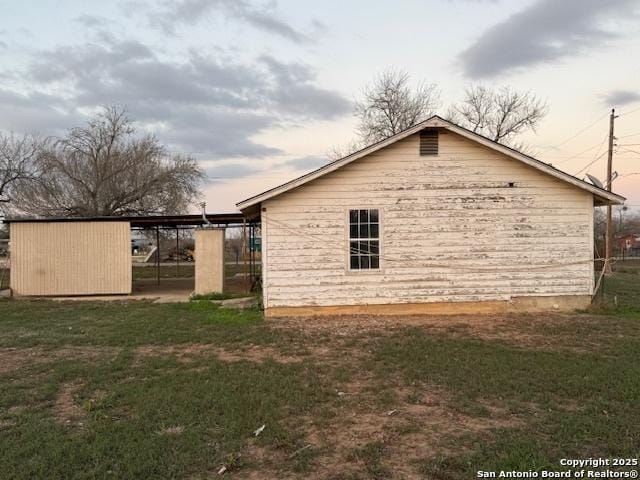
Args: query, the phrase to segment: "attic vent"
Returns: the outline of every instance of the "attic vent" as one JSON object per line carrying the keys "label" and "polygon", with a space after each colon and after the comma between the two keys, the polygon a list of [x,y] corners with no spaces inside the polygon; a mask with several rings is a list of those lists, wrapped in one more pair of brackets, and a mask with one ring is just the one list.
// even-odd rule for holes
{"label": "attic vent", "polygon": [[425,129],[420,132],[420,156],[425,156],[438,155],[438,130],[433,130]]}

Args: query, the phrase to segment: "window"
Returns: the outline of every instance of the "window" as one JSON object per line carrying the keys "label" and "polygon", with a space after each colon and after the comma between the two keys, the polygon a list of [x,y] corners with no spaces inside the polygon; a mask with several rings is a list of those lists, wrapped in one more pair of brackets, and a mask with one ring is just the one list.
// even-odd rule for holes
{"label": "window", "polygon": [[351,270],[361,270],[380,269],[379,217],[379,213],[377,209],[358,209],[349,211],[349,262]]}
{"label": "window", "polygon": [[438,131],[431,129],[425,129],[420,131],[420,156],[429,156],[438,155]]}

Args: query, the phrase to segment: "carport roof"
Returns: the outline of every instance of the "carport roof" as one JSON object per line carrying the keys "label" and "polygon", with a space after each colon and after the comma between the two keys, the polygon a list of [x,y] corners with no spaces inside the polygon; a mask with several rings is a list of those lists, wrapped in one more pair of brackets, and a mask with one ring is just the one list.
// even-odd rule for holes
{"label": "carport roof", "polygon": [[[201,226],[206,223],[203,219],[201,214],[191,214],[189,215],[163,215],[141,216],[102,216],[80,217],[16,217],[4,219],[4,223],[36,223],[59,222],[115,222],[119,221],[130,222],[131,226],[135,228],[166,227],[197,226]],[[245,219],[244,214],[239,213],[207,214],[206,216],[208,221],[215,225],[222,225],[226,226],[235,225],[242,225]]]}

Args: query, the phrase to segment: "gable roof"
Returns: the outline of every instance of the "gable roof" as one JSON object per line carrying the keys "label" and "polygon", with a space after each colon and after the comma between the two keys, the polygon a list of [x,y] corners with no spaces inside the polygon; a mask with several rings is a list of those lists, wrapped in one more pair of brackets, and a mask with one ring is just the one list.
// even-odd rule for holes
{"label": "gable roof", "polygon": [[329,163],[311,172],[271,189],[237,203],[237,206],[241,211],[312,181],[338,169],[358,159],[375,152],[420,131],[425,128],[443,128],[528,165],[542,172],[593,194],[599,205],[620,204],[624,202],[625,198],[589,183],[541,161],[446,120],[435,115],[428,119],[392,136],[364,148],[347,156]]}

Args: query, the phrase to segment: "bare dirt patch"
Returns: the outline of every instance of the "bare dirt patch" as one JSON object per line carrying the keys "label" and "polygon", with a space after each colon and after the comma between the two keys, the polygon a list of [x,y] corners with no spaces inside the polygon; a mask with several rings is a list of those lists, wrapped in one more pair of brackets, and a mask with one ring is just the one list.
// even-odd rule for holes
{"label": "bare dirt patch", "polygon": [[54,417],[59,423],[66,424],[81,424],[81,420],[85,417],[85,411],[76,403],[75,396],[81,385],[74,383],[65,383],[60,386],[58,395],[53,406],[53,411]]}
{"label": "bare dirt patch", "polygon": [[[493,341],[534,349],[559,349],[580,352],[589,351],[601,344],[602,336],[592,341],[581,336],[576,336],[574,327],[602,323],[604,318],[585,315],[551,314],[521,315],[514,314],[494,315],[456,315],[374,316],[359,315],[347,316],[298,317],[275,318],[268,320],[273,328],[294,330],[310,339],[318,336],[346,339],[374,334],[379,336],[390,335],[399,330],[409,328],[418,328],[455,337],[462,337]],[[618,334],[614,331],[604,331],[600,333],[613,338]],[[553,330],[556,334],[549,334]]]}
{"label": "bare dirt patch", "polygon": [[[384,478],[418,479],[423,477],[417,469],[417,461],[442,455],[461,454],[464,450],[456,440],[467,434],[487,432],[499,428],[512,428],[522,424],[522,420],[496,407],[489,408],[489,416],[475,417],[462,414],[451,408],[446,395],[438,390],[424,389],[416,398],[416,392],[401,388],[395,388],[399,396],[397,406],[390,410],[378,410],[361,406],[368,403],[366,399],[357,398],[360,394],[354,391],[336,416],[328,422],[308,417],[295,421],[304,426],[307,441],[315,453],[313,472],[304,476],[311,479],[329,478],[366,471],[368,459],[361,452],[373,445],[380,450],[380,466],[389,472]],[[410,397],[413,403],[407,402]]]}
{"label": "bare dirt patch", "polygon": [[180,435],[185,432],[185,427],[180,425],[173,425],[175,426],[165,427],[161,429],[156,432],[157,434],[162,436],[165,435],[169,436],[174,435]]}
{"label": "bare dirt patch", "polygon": [[185,344],[181,345],[146,345],[138,347],[135,352],[136,362],[140,362],[142,359],[150,357],[172,356],[182,363],[190,363],[202,356],[215,355],[219,359],[226,362],[248,361],[253,362],[260,363],[271,360],[281,363],[290,363],[302,361],[302,357],[287,355],[272,347],[252,345],[239,347],[233,350],[220,347],[218,345],[206,344]]}
{"label": "bare dirt patch", "polygon": [[0,431],[7,430],[15,426],[18,423],[14,420],[0,420]]}
{"label": "bare dirt patch", "polygon": [[34,364],[44,363],[61,359],[70,360],[80,360],[93,361],[107,357],[114,357],[121,350],[116,348],[108,347],[82,346],[74,346],[51,350],[38,347],[18,348],[0,348],[0,374],[10,372],[24,368]]}

